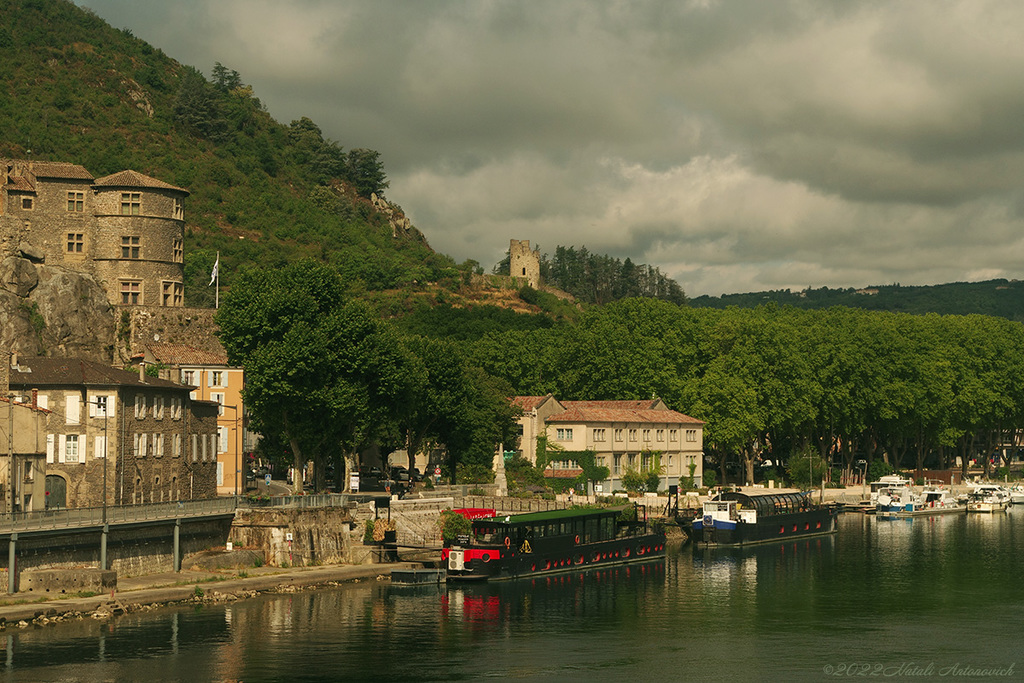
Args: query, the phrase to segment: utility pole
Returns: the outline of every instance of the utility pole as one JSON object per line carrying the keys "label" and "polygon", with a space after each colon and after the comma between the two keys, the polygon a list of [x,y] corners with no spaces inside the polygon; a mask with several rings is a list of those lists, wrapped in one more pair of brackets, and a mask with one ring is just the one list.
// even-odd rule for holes
{"label": "utility pole", "polygon": [[10,507],[10,513],[13,515],[15,511],[15,500],[17,489],[17,483],[15,473],[15,465],[13,445],[14,405],[14,393],[9,390],[7,395],[9,411],[8,440],[8,453],[9,473],[11,486]]}

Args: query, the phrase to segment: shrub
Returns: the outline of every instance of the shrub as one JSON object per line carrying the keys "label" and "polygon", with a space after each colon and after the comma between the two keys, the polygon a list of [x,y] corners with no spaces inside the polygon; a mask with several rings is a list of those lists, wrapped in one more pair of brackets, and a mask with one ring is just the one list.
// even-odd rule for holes
{"label": "shrub", "polygon": [[441,511],[438,523],[440,527],[443,540],[447,543],[451,543],[460,534],[469,534],[472,526],[470,520],[450,509]]}

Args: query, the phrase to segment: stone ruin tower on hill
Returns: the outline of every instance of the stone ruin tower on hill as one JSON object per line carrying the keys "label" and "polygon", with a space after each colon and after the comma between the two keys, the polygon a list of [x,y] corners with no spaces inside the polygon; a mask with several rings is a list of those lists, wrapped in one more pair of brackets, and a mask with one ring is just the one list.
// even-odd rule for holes
{"label": "stone ruin tower on hill", "polygon": [[509,248],[510,260],[510,276],[514,279],[525,280],[528,285],[536,290],[540,284],[540,257],[539,248],[531,250],[529,240],[519,240],[511,239]]}

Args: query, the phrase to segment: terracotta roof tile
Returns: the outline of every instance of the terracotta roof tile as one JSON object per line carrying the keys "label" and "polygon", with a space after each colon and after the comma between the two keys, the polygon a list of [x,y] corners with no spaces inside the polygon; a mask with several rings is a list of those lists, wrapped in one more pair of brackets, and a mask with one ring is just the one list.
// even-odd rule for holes
{"label": "terracotta roof tile", "polygon": [[93,184],[98,187],[121,188],[146,188],[167,189],[189,194],[187,190],[137,172],[133,170],[125,170],[102,178],[96,179]]}
{"label": "terracotta roof tile", "polygon": [[77,164],[65,162],[37,161],[18,161],[18,163],[28,167],[29,172],[37,178],[68,179],[93,180],[92,174],[82,166]]}
{"label": "terracotta roof tile", "polygon": [[35,188],[29,179],[22,177],[9,176],[8,181],[8,190],[12,191],[29,192],[34,192]]}
{"label": "terracotta roof tile", "polygon": [[18,369],[12,368],[10,375],[10,386],[81,385],[104,386],[146,386],[156,388],[173,388],[181,390],[191,389],[171,381],[151,377],[147,377],[145,382],[140,382],[138,372],[118,369],[93,361],[70,358],[18,358]]}
{"label": "terracotta roof tile", "polygon": [[[648,423],[653,424],[660,423],[691,424],[700,425],[704,422],[672,410],[656,410],[623,408],[613,407],[605,408],[585,407],[571,407],[564,412],[549,416],[546,421],[550,423]],[[588,403],[600,403],[598,402],[584,402]]]}
{"label": "terracotta roof tile", "polygon": [[521,408],[525,411],[530,411],[536,409],[552,396],[549,394],[544,396],[516,396],[511,399],[512,404]]}
{"label": "terracotta roof tile", "polygon": [[638,410],[652,410],[661,400],[656,398],[655,399],[635,400],[577,401],[561,401],[562,405],[568,408],[574,407],[581,408],[625,409]]}

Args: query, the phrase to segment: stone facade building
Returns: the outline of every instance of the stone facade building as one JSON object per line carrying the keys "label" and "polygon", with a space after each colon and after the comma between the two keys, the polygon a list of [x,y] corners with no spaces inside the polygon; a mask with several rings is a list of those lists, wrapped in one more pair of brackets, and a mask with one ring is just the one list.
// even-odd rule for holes
{"label": "stone facade building", "polygon": [[184,303],[183,241],[184,237],[184,200],[190,193],[186,190],[130,170],[96,179],[83,167],[73,163],[0,159],[0,257],[19,255],[93,275],[101,282],[112,305],[182,307]]}
{"label": "stone facade building", "polygon": [[164,368],[160,375],[188,386],[192,390],[190,395],[193,400],[212,401],[218,405],[217,429],[218,436],[217,455],[217,493],[224,495],[234,495],[246,492],[246,480],[244,474],[248,469],[247,455],[257,443],[258,435],[245,430],[246,418],[242,395],[244,384],[244,368],[229,365],[226,354],[202,350],[185,344],[153,343],[144,344],[145,351],[139,355],[144,362],[157,364]]}
{"label": "stone facade building", "polygon": [[575,474],[579,472],[571,456],[572,451],[592,450],[596,455],[596,465],[609,468],[610,478],[601,484],[605,495],[622,488],[621,475],[630,469],[640,471],[658,464],[662,469],[662,488],[678,484],[690,476],[698,487],[703,478],[703,422],[668,408],[662,399],[613,401],[559,401],[550,395],[514,397],[513,403],[522,408],[520,450],[523,456],[535,464],[537,456],[536,437],[545,436],[549,443],[567,452],[565,457],[551,464],[550,469],[561,475]]}
{"label": "stone facade building", "polygon": [[9,373],[10,390],[24,403],[48,411],[45,446],[46,507],[89,507],[146,503],[215,497],[216,493],[217,441],[217,403],[191,400],[190,387],[168,380],[147,376],[142,366],[139,372],[131,372],[80,359],[54,358],[12,358]]}
{"label": "stone facade building", "polygon": [[535,289],[540,287],[540,257],[539,248],[531,250],[529,240],[519,240],[511,239],[509,251],[510,261],[510,277],[514,279],[525,280],[526,284]]}

